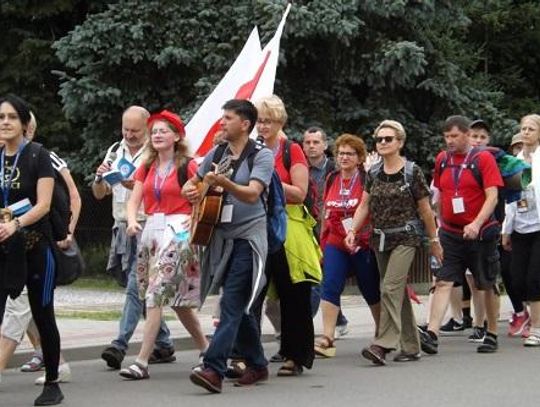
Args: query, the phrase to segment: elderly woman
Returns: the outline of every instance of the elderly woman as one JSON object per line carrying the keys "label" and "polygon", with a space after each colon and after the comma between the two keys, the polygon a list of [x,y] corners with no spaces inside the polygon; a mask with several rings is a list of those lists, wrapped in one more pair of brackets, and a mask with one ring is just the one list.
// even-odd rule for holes
{"label": "elderly woman", "polygon": [[264,140],[265,145],[273,151],[275,159],[275,168],[281,180],[287,203],[287,236],[284,246],[267,258],[267,273],[273,282],[280,301],[281,331],[280,354],[285,361],[278,372],[278,376],[297,376],[303,372],[303,367],[311,368],[314,360],[314,331],[310,300],[312,283],[319,283],[321,276],[320,261],[320,251],[312,230],[316,222],[309,214],[303,204],[307,193],[309,176],[307,162],[300,145],[288,141],[282,130],[288,117],[282,99],[274,95],[262,99],[255,103],[258,110],[257,132]]}
{"label": "elderly woman", "polygon": [[400,352],[393,360],[401,362],[419,360],[420,343],[412,306],[406,290],[407,278],[418,247],[422,244],[422,227],[424,225],[431,244],[430,251],[438,260],[442,260],[442,249],[436,234],[435,220],[429,202],[429,188],[419,167],[408,161],[400,155],[406,136],[403,126],[398,122],[391,120],[385,120],[375,129],[374,138],[378,154],[382,157],[382,162],[370,169],[361,202],[356,211],[346,238],[346,244],[351,251],[357,247],[357,234],[369,215],[373,228],[372,241],[382,279],[381,290],[382,299],[379,329],[375,339],[371,345],[362,350],[362,356],[378,365],[384,365],[386,354],[400,347]]}
{"label": "elderly woman", "polygon": [[1,163],[2,195],[0,227],[0,322],[4,313],[4,307],[8,295],[14,298],[18,296],[26,284],[32,315],[42,340],[42,346],[46,375],[42,394],[35,400],[34,405],[55,405],[60,403],[64,397],[58,385],[58,368],[60,349],[60,339],[54,315],[54,295],[55,265],[52,248],[54,243],[50,224],[47,220],[52,198],[54,182],[54,174],[49,153],[36,143],[28,142],[25,137],[31,118],[29,108],[23,100],[13,95],[0,97],[0,140],[3,144],[1,152]]}
{"label": "elderly woman", "polygon": [[366,176],[363,165],[366,157],[366,149],[363,140],[357,136],[343,133],[335,142],[335,154],[339,169],[327,177],[324,193],[324,219],[322,225],[321,241],[323,245],[323,278],[321,290],[321,305],[324,335],[315,343],[315,354],[324,357],[331,357],[335,356],[334,336],[337,318],[340,308],[340,297],[343,291],[347,277],[351,272],[356,278],[357,284],[371,310],[377,331],[379,321],[380,307],[379,275],[374,255],[369,245],[370,228],[366,221],[358,231],[356,238],[356,248],[352,251],[345,246],[344,239],[351,225],[353,215],[361,200]]}
{"label": "elderly woman", "polygon": [[[502,245],[505,250],[512,251],[510,272],[511,274],[512,288],[522,301],[528,302],[530,309],[530,326],[528,334],[524,335],[524,346],[540,347],[540,210],[540,114],[531,114],[521,118],[521,137],[523,144],[523,149],[517,156],[532,165],[532,178],[525,189],[521,193],[520,200],[505,205],[505,217],[502,233]],[[528,321],[529,316],[525,310],[515,316]]]}
{"label": "elderly woman", "polygon": [[[182,183],[194,175],[196,171],[196,163],[185,156],[187,148],[183,140],[185,136],[184,125],[180,117],[173,113],[165,110],[148,118],[151,141],[145,163],[138,168],[134,176],[135,185],[127,207],[128,226],[127,231],[129,235],[134,236],[142,230],[142,234],[137,257],[137,275],[140,297],[146,299],[147,315],[141,349],[135,363],[119,372],[122,377],[134,380],[149,378],[148,363],[159,328],[163,306],[170,305],[186,329],[191,335],[200,351],[204,352],[208,345],[194,310],[199,304],[199,276],[198,261],[189,244],[189,225],[192,206],[181,194]],[[142,202],[148,218],[143,230],[137,220],[137,212]]]}

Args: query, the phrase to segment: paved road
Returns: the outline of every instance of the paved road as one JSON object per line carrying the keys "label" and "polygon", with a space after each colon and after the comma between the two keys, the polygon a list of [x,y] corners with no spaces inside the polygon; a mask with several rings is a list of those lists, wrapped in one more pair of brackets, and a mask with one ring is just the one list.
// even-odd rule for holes
{"label": "paved road", "polygon": [[[266,384],[252,388],[236,388],[227,382],[222,395],[211,395],[192,385],[188,378],[191,366],[196,363],[196,351],[177,352],[178,363],[150,367],[151,380],[136,382],[125,382],[113,371],[107,371],[100,360],[72,362],[73,382],[62,386],[66,399],[63,405],[77,407],[142,406],[254,406],[285,406],[289,405],[310,407],[359,406],[406,406],[423,407],[446,406],[505,407],[514,405],[529,406],[537,405],[540,394],[538,375],[540,364],[540,349],[527,349],[521,346],[521,340],[501,337],[501,351],[492,355],[476,354],[475,345],[467,343],[464,335],[443,338],[440,355],[423,357],[421,361],[399,364],[391,362],[385,367],[374,367],[359,357],[359,349],[369,343],[369,337],[355,332],[337,342],[338,354],[334,359],[316,361],[314,369],[297,378],[276,378],[277,365],[271,364],[272,377]],[[37,374],[26,373],[10,370],[4,373],[0,389],[0,407],[30,406],[40,389],[32,383]],[[265,346],[268,356],[278,348],[274,342]]]}

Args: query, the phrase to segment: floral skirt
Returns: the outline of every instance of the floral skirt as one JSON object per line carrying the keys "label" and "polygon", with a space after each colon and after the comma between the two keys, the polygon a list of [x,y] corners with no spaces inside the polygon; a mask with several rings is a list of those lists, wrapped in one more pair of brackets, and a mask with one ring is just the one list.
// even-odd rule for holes
{"label": "floral skirt", "polygon": [[186,215],[167,215],[164,222],[154,215],[150,215],[147,219],[138,248],[137,259],[137,280],[140,299],[146,301],[146,307],[160,307],[168,305],[172,307],[185,307],[194,308],[200,305],[200,278],[198,257],[189,243],[189,232],[182,224],[190,217]]}

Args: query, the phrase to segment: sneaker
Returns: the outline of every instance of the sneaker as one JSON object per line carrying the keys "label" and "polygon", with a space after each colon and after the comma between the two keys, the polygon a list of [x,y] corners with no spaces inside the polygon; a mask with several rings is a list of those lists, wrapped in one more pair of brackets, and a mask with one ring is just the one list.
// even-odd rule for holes
{"label": "sneaker", "polygon": [[419,354],[421,353],[407,353],[402,351],[392,359],[396,362],[403,362],[416,361],[420,360],[421,355]]}
{"label": "sneaker", "polygon": [[497,337],[496,335],[490,333],[486,333],[483,340],[482,344],[477,347],[477,352],[480,353],[492,353],[496,352],[498,348],[498,344]]}
{"label": "sneaker", "polygon": [[155,348],[151,354],[148,360],[149,365],[150,364],[171,363],[177,360],[174,355],[175,351],[172,347],[170,348]]}
{"label": "sneaker", "polygon": [[526,347],[539,347],[540,345],[540,335],[536,333],[530,333],[528,337],[524,339],[523,344]]}
{"label": "sneaker", "polygon": [[117,370],[121,368],[121,364],[124,358],[125,352],[113,346],[111,346],[102,351],[101,358],[106,361],[108,367]]}
{"label": "sneaker", "polygon": [[247,367],[245,360],[241,359],[232,359],[227,367],[227,369],[225,373],[225,377],[229,379],[238,379],[240,378],[246,373]]}
{"label": "sneaker", "polygon": [[200,371],[193,370],[190,376],[191,382],[196,385],[201,387],[212,393],[221,393],[222,389],[222,379],[219,374],[210,368],[205,368],[204,370]]}
{"label": "sneaker", "polygon": [[468,342],[475,343],[481,343],[484,341],[485,333],[485,329],[482,327],[475,326],[472,333],[468,338]]}
{"label": "sneaker", "polygon": [[459,332],[464,331],[464,327],[463,322],[459,322],[452,318],[448,321],[448,322],[440,327],[440,329],[441,335],[455,332]]}
{"label": "sneaker", "polygon": [[39,371],[44,369],[45,365],[42,356],[38,354],[34,354],[31,359],[31,360],[25,363],[20,367],[20,371],[23,372],[34,372]]}
{"label": "sneaker", "polygon": [[526,327],[530,320],[530,317],[527,311],[525,311],[520,315],[513,313],[510,320],[508,330],[508,335],[513,337],[517,337],[521,335]]}
{"label": "sneaker", "polygon": [[[57,383],[66,383],[71,381],[71,372],[70,367],[68,363],[64,363],[59,365],[58,370],[58,376]],[[46,380],[46,375],[37,378],[34,383],[37,385],[44,385]]]}
{"label": "sneaker", "polygon": [[34,402],[34,406],[44,406],[55,405],[60,404],[64,397],[59,387],[58,383],[45,383],[41,394]]}
{"label": "sneaker", "polygon": [[340,338],[346,336],[349,332],[348,328],[348,324],[347,323],[342,325],[337,325],[336,328],[335,333],[336,331],[336,338]]}
{"label": "sneaker", "polygon": [[272,357],[268,360],[272,363],[281,363],[285,362],[285,358],[278,352],[271,356]]}
{"label": "sneaker", "polygon": [[438,353],[438,339],[435,333],[431,331],[427,330],[425,331],[420,331],[420,338],[421,348],[425,353],[433,355]]}
{"label": "sneaker", "polygon": [[256,369],[251,367],[246,368],[244,373],[234,385],[238,387],[248,386],[255,385],[261,382],[268,380],[268,369],[265,367]]}

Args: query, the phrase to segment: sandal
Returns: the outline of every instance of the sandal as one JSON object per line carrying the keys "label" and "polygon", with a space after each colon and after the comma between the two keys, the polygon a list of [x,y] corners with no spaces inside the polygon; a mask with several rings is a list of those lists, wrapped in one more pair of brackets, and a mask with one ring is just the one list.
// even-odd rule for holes
{"label": "sandal", "polygon": [[314,348],[315,354],[316,357],[327,358],[333,358],[336,354],[336,348],[332,339],[325,335],[324,335],[316,341]]}
{"label": "sandal", "polygon": [[285,364],[281,366],[277,373],[277,376],[284,377],[300,376],[303,372],[303,367],[299,365],[297,365],[294,361],[290,360],[289,360],[285,362]]}
{"label": "sandal", "polygon": [[136,362],[128,367],[120,370],[119,375],[127,379],[136,380],[148,379],[149,375],[148,368],[139,363]]}
{"label": "sandal", "polygon": [[31,359],[31,360],[23,364],[20,368],[21,372],[34,372],[42,370],[45,367],[44,362],[42,356],[38,355],[39,354],[34,354]]}

